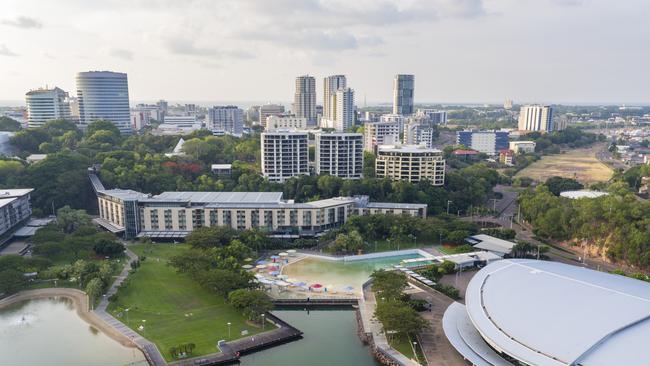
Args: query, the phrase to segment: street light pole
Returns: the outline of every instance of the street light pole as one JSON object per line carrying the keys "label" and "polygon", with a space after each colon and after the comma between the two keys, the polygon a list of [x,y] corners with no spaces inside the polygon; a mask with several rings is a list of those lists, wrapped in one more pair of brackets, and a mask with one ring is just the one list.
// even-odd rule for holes
{"label": "street light pole", "polygon": [[263,332],[265,328],[265,314],[261,314],[262,320]]}

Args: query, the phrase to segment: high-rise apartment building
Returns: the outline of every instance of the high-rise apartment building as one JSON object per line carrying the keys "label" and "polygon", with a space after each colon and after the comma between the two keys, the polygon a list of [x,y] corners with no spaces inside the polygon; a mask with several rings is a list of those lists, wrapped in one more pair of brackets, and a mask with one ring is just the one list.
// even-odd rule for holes
{"label": "high-rise apartment building", "polygon": [[28,126],[31,128],[43,126],[47,121],[54,119],[65,119],[69,120],[71,116],[68,93],[57,87],[50,89],[38,89],[29,91],[26,95],[26,100],[28,119]]}
{"label": "high-rise apartment building", "polygon": [[293,113],[298,117],[306,118],[309,124],[312,125],[316,123],[316,97],[315,78],[308,75],[296,77],[295,87],[295,91],[293,107]]}
{"label": "high-rise apartment building", "polygon": [[332,75],[324,78],[323,108],[323,118],[330,120],[334,120],[337,115],[336,107],[337,109],[337,91],[340,89],[345,89],[347,86],[347,81],[345,75]]}
{"label": "high-rise apartment building", "polygon": [[359,133],[317,133],[315,136],[315,152],[316,174],[321,175],[331,175],[346,179],[358,179],[362,178],[363,166],[363,135]]}
{"label": "high-rise apartment building", "polygon": [[267,118],[270,116],[277,116],[281,115],[285,113],[285,106],[278,104],[266,104],[259,107],[259,122],[264,128],[268,127],[266,126]]}
{"label": "high-rise apartment building", "polygon": [[445,167],[445,162],[441,150],[425,148],[421,146],[407,145],[398,146],[384,145],[379,146],[375,163],[375,173],[378,178],[382,178],[386,177],[395,180],[401,180],[408,181],[413,183],[426,180],[432,184],[438,186],[444,185]]}
{"label": "high-rise apartment building", "polygon": [[433,148],[433,141],[436,135],[437,129],[433,123],[426,119],[411,118],[404,126],[403,141],[404,145],[422,145],[428,148]]}
{"label": "high-rise apartment building", "polygon": [[548,132],[554,130],[552,114],[553,110],[551,106],[535,105],[526,105],[521,107],[518,124],[518,129],[522,131],[537,131]]}
{"label": "high-rise apartment building", "polygon": [[76,75],[77,94],[79,106],[79,118],[80,126],[84,129],[92,122],[96,120],[106,120],[115,124],[122,134],[129,134],[132,132],[130,116],[128,85],[127,74],[107,71],[91,71],[89,72],[81,72]]}
{"label": "high-rise apartment building", "polygon": [[34,189],[0,189],[0,236],[20,224],[25,222],[31,215],[32,211],[30,203],[30,194]]}
{"label": "high-rise apartment building", "polygon": [[277,131],[275,132],[265,132],[261,134],[261,157],[262,175],[270,181],[281,183],[292,177],[309,174],[309,170],[308,133],[302,132]]}
{"label": "high-rise apartment building", "polygon": [[394,77],[393,84],[393,114],[406,115],[411,115],[414,111],[414,75],[399,74]]}
{"label": "high-rise apartment building", "polygon": [[364,124],[364,151],[372,152],[374,153],[377,147],[381,145],[391,145],[399,143],[400,129],[398,122],[368,122]]}
{"label": "high-rise apartment building", "polygon": [[509,133],[506,131],[483,131],[473,130],[469,131],[458,131],[456,144],[463,145],[477,151],[493,156],[497,155],[500,150],[507,149],[509,148]]}
{"label": "high-rise apartment building", "polygon": [[307,122],[306,118],[302,118],[296,117],[292,115],[273,115],[266,118],[265,129],[266,131],[287,130],[303,130],[307,128]]}
{"label": "high-rise apartment building", "polygon": [[224,133],[239,136],[243,133],[244,114],[243,110],[235,106],[230,105],[228,106],[214,106],[208,110],[208,128],[214,133]]}
{"label": "high-rise apartment building", "polygon": [[336,105],[335,128],[338,131],[346,131],[354,126],[355,120],[354,97],[354,91],[350,88],[346,88],[340,89],[336,92]]}

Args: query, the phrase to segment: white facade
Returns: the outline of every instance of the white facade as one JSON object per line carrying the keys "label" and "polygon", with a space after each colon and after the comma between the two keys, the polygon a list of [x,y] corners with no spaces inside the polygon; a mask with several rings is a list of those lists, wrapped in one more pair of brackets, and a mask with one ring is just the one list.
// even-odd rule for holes
{"label": "white facade", "polygon": [[339,89],[336,93],[336,110],[335,129],[338,131],[346,131],[354,126],[355,119],[354,98],[354,91],[350,88],[343,89]]}
{"label": "white facade", "polygon": [[414,75],[406,75],[403,74],[394,76],[393,85],[393,114],[406,115],[411,115],[414,111]]}
{"label": "white facade", "polygon": [[296,117],[292,115],[286,116],[270,115],[266,120],[264,124],[266,131],[271,131],[292,129],[297,130],[303,130],[307,128],[307,118],[302,118]]}
{"label": "white facade", "polygon": [[196,115],[177,116],[179,115],[166,115],[165,118],[164,123],[168,125],[174,125],[180,127],[191,127],[198,123]]}
{"label": "white facade", "polygon": [[347,88],[347,81],[345,75],[332,75],[324,78],[323,109],[323,118],[329,120],[334,120],[337,115],[337,109],[338,105],[337,100],[337,94],[338,90]]}
{"label": "white facade", "polygon": [[278,132],[265,132],[261,134],[261,155],[262,175],[270,181],[281,183],[290,178],[302,175],[309,175],[308,133],[303,132],[276,131]]}
{"label": "white facade", "polygon": [[406,145],[400,146],[383,145],[378,147],[377,155],[375,163],[375,173],[378,178],[389,178],[393,180],[401,180],[408,181],[413,183],[427,180],[432,184],[438,186],[444,185],[445,167],[445,161],[442,155],[442,151],[437,149],[428,149],[421,146]]}
{"label": "white facade", "polygon": [[308,75],[296,77],[295,87],[295,91],[293,107],[293,113],[298,117],[307,118],[308,124],[312,125],[316,123],[316,97],[315,78]]}
{"label": "white facade", "polygon": [[539,105],[526,105],[521,107],[518,124],[518,129],[522,131],[537,131],[548,132],[554,130],[552,113],[553,111],[552,107]]}
{"label": "white facade", "polygon": [[406,145],[421,145],[432,149],[436,130],[432,123],[427,120],[410,119],[409,122],[404,125],[403,142]]}
{"label": "white facade", "polygon": [[43,126],[47,121],[55,119],[65,119],[69,120],[71,118],[70,107],[68,100],[68,93],[57,87],[53,89],[37,89],[26,93],[26,101],[28,117],[28,126],[31,128]]}
{"label": "white facade", "polygon": [[286,108],[282,105],[276,104],[267,104],[259,107],[259,122],[262,126],[266,128],[266,124],[268,117],[273,116],[278,116],[284,114]]}
{"label": "white facade", "polygon": [[148,111],[136,110],[131,110],[131,126],[134,131],[138,131],[147,126],[150,125],[150,114]]}
{"label": "white facade", "polygon": [[398,122],[368,122],[364,124],[364,150],[370,152],[374,153],[378,145],[390,145],[399,143],[400,129]]}
{"label": "white facade", "polygon": [[31,216],[30,194],[34,189],[0,189],[0,235],[2,235]]}
{"label": "white facade", "polygon": [[315,152],[316,174],[321,175],[331,175],[346,179],[358,179],[362,178],[363,166],[363,135],[359,133],[317,133],[315,136]]}
{"label": "white facade", "polygon": [[84,129],[91,123],[96,120],[106,120],[115,124],[122,134],[128,134],[132,133],[130,114],[128,84],[127,74],[107,71],[79,72],[76,77],[77,95],[79,106],[79,110],[80,126]]}
{"label": "white facade", "polygon": [[447,111],[442,110],[430,109],[418,109],[415,116],[419,118],[425,118],[430,122],[437,125],[446,125],[448,119],[447,115]]}
{"label": "white facade", "polygon": [[399,131],[403,131],[404,126],[408,121],[408,117],[398,114],[384,114],[380,116],[380,122],[394,122],[398,124]]}
{"label": "white facade", "polygon": [[243,110],[235,106],[214,106],[208,110],[208,128],[213,132],[230,134],[236,136],[242,136],[244,119],[243,116]]}
{"label": "white facade", "polygon": [[509,143],[509,149],[515,152],[516,153],[534,153],[535,151],[536,143],[533,141],[512,141],[510,142]]}

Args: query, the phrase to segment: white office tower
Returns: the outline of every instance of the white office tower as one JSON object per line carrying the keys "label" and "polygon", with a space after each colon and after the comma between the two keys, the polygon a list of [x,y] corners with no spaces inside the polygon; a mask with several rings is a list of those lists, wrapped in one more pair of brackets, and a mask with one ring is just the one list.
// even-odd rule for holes
{"label": "white office tower", "polygon": [[415,117],[419,119],[425,119],[436,125],[447,125],[447,111],[432,109],[418,109],[415,114]]}
{"label": "white office tower", "polygon": [[554,130],[552,112],[553,112],[552,107],[540,105],[526,105],[521,107],[519,118],[518,127],[519,131],[537,131],[548,132]]}
{"label": "white office tower", "polygon": [[398,122],[368,122],[364,124],[364,151],[372,152],[374,153],[377,147],[381,145],[391,145],[399,143],[400,129]]}
{"label": "white office tower", "polygon": [[69,120],[71,116],[68,93],[57,87],[50,89],[38,89],[29,91],[26,95],[26,101],[28,116],[28,126],[31,128],[43,126],[47,121],[55,119],[65,119]]}
{"label": "white office tower", "polygon": [[406,115],[411,115],[414,111],[414,75],[399,74],[394,77],[393,84],[393,114]]}
{"label": "white office tower", "polygon": [[354,126],[355,121],[354,92],[352,88],[346,88],[344,89],[339,89],[336,93],[336,115],[334,128],[338,131],[346,131]]}
{"label": "white office tower", "polygon": [[208,110],[208,129],[217,134],[228,134],[236,136],[242,136],[244,119],[243,116],[243,110],[235,106],[214,106]]}
{"label": "white office tower", "polygon": [[397,123],[400,131],[402,131],[406,122],[408,121],[408,117],[398,114],[384,114],[380,116],[380,121],[383,122],[388,122]]}
{"label": "white office tower", "polygon": [[297,117],[306,118],[310,126],[315,125],[317,113],[316,112],[316,102],[315,79],[314,77],[307,75],[296,77],[293,112]]}
{"label": "white office tower", "polygon": [[324,78],[323,110],[323,118],[328,120],[332,120],[336,119],[337,113],[336,109],[337,107],[337,91],[340,89],[345,89],[347,86],[347,81],[345,75],[332,75]]}
{"label": "white office tower", "polygon": [[406,145],[421,145],[432,149],[434,137],[436,130],[435,126],[430,121],[426,120],[410,119],[404,126],[403,143]]}
{"label": "white office tower", "polygon": [[363,163],[363,135],[359,133],[317,133],[315,136],[315,152],[316,174],[321,175],[331,175],[346,179],[358,179],[362,178]]}
{"label": "white office tower", "polygon": [[84,129],[91,123],[96,120],[104,120],[113,122],[123,135],[132,133],[130,115],[128,85],[127,74],[107,71],[79,72],[76,77],[77,95],[79,104],[80,126]]}
{"label": "white office tower", "polygon": [[261,155],[262,175],[270,181],[275,182],[282,183],[289,178],[309,174],[308,133],[304,132],[276,131],[278,132],[265,132],[261,134]]}
{"label": "white office tower", "polygon": [[307,128],[307,122],[306,118],[302,118],[296,117],[292,115],[274,115],[267,117],[265,124],[265,131],[290,130],[303,130]]}
{"label": "white office tower", "polygon": [[269,116],[277,116],[281,115],[285,113],[285,108],[283,105],[275,104],[266,104],[259,107],[259,122],[262,126],[266,128],[266,123]]}
{"label": "white office tower", "polygon": [[441,150],[425,148],[421,146],[410,145],[396,146],[385,145],[379,146],[375,163],[376,176],[379,178],[389,178],[393,180],[402,180],[414,183],[427,180],[432,184],[438,186],[444,185],[445,167],[445,161]]}

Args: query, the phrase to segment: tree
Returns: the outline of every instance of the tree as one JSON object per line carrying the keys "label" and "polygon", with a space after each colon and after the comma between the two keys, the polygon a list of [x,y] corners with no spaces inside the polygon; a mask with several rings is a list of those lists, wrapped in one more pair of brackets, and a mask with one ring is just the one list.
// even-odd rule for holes
{"label": "tree", "polygon": [[68,234],[73,232],[77,229],[82,226],[87,226],[91,224],[91,219],[85,210],[76,210],[71,208],[71,207],[67,205],[57,210],[57,223],[64,233]]}
{"label": "tree", "polygon": [[22,272],[21,272],[16,269],[8,269],[0,271],[0,294],[8,295],[17,292],[21,290],[26,286],[27,282]]}
{"label": "tree", "polygon": [[416,334],[423,330],[427,325],[426,321],[410,306],[404,302],[395,300],[378,302],[375,312],[375,316],[382,324],[385,331],[392,331],[403,334]]}
{"label": "tree", "polygon": [[229,293],[228,298],[229,302],[251,320],[258,320],[261,314],[264,314],[272,309],[273,305],[267,295],[263,292],[258,290],[238,289]]}
{"label": "tree", "polygon": [[360,234],[355,229],[348,234],[338,234],[333,245],[333,249],[338,252],[353,253],[357,251],[363,247],[363,240]]}
{"label": "tree", "polygon": [[99,255],[106,256],[114,256],[121,255],[125,249],[123,244],[117,241],[112,237],[101,235],[96,241],[92,249]]}
{"label": "tree", "polygon": [[550,192],[557,196],[559,196],[561,192],[567,191],[578,190],[585,188],[581,183],[573,179],[560,177],[558,176],[554,176],[549,178],[548,178],[544,184],[548,187]]}
{"label": "tree", "polygon": [[92,278],[88,283],[85,290],[90,299],[91,304],[92,303],[103,294],[104,284],[99,278]]}
{"label": "tree", "polygon": [[7,131],[14,132],[20,130],[21,127],[19,122],[5,116],[0,116],[0,131]]}
{"label": "tree", "polygon": [[201,227],[191,232],[186,238],[185,242],[194,248],[205,248],[225,246],[232,241],[232,239],[236,237],[237,233],[235,230],[225,226],[213,226],[209,227]]}
{"label": "tree", "polygon": [[401,296],[402,292],[406,287],[408,282],[406,277],[403,273],[394,271],[387,271],[380,269],[372,273],[371,277],[373,281],[372,287],[374,291],[380,294],[384,299],[397,299]]}
{"label": "tree", "polygon": [[197,273],[196,278],[201,285],[225,297],[231,292],[238,289],[253,288],[256,286],[251,275],[247,272],[238,272],[222,269],[212,269],[208,271]]}
{"label": "tree", "polygon": [[114,136],[119,138],[120,134],[119,130],[115,124],[109,121],[103,120],[95,120],[88,125],[85,132],[86,136],[93,136],[96,132],[101,131],[108,131]]}

